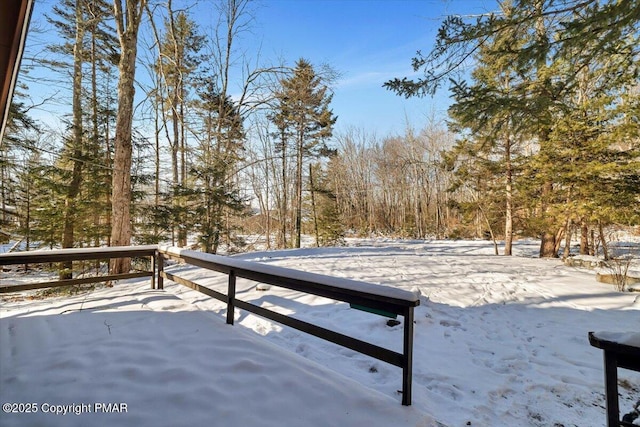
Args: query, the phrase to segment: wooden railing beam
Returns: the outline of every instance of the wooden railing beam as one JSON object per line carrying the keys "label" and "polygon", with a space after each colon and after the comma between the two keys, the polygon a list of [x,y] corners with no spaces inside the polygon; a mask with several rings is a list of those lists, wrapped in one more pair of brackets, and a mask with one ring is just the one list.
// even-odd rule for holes
{"label": "wooden railing beam", "polygon": [[[259,263],[251,263],[235,259],[183,251],[176,248],[163,249],[161,246],[158,250],[161,255],[157,270],[161,271],[164,257],[184,262],[184,263],[228,275],[228,286],[226,295],[184,278],[165,273],[160,276],[169,279],[227,303],[226,323],[233,325],[235,307],[248,311],[263,317],[361,353],[401,368],[402,372],[402,404],[407,406],[411,404],[414,321],[414,309],[420,302],[418,296],[408,292],[388,292],[388,288],[362,283],[349,282],[349,287],[328,284],[332,279],[339,283],[339,279],[319,275],[305,274],[288,269],[269,267]],[[403,354],[388,349],[264,308],[236,298],[236,281],[238,277],[332,299],[368,308],[404,316],[403,343]],[[302,279],[312,277],[318,281]],[[378,293],[366,289],[380,290]],[[399,295],[392,298],[387,294]]]}

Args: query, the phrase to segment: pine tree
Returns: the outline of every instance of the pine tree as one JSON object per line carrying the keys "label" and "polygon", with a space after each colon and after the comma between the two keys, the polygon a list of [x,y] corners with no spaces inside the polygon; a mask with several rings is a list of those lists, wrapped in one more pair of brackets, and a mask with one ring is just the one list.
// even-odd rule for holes
{"label": "pine tree", "polygon": [[[336,194],[336,190],[331,187],[331,181],[328,176],[326,171],[323,170],[320,163],[310,164],[309,170],[311,199],[315,233],[317,246],[335,246],[344,244],[344,237],[345,233],[343,224],[338,206]],[[329,171],[332,165],[328,165]]]}
{"label": "pine tree", "polygon": [[[25,220],[21,231],[27,236],[31,242],[37,242],[38,246],[52,248],[59,247],[64,225],[64,196],[59,178],[60,168],[46,163],[36,157],[28,162],[21,176],[23,184],[23,197]],[[60,274],[65,275],[64,268]]]}
{"label": "pine tree", "polygon": [[[625,70],[632,66],[627,55],[610,54],[607,58],[594,59],[590,65],[579,70],[579,79],[572,91],[568,91],[549,137],[555,142],[550,156],[553,160],[549,164],[557,185],[567,193],[566,202],[570,208],[567,220],[600,228],[614,222],[628,224],[638,222],[640,211],[637,201],[640,188],[638,184],[640,175],[640,130],[631,124],[640,118],[640,97],[635,79],[625,78]],[[567,63],[566,67],[571,69],[577,65]],[[617,62],[618,72],[612,72]]]}
{"label": "pine tree", "polygon": [[199,219],[200,242],[202,250],[209,253],[216,253],[223,237],[229,245],[238,241],[228,217],[242,215],[246,210],[245,200],[240,196],[234,177],[236,166],[240,160],[244,149],[245,135],[242,118],[236,104],[228,97],[222,100],[221,95],[217,90],[215,82],[206,78],[198,91],[197,115],[201,118],[202,128],[198,136],[199,143],[191,173],[196,181],[194,188],[197,199],[196,213]]}
{"label": "pine tree", "polygon": [[86,3],[90,18],[87,23],[87,61],[89,62],[88,85],[89,90],[85,89],[89,113],[85,113],[85,157],[88,161],[84,164],[85,176],[85,183],[81,197],[84,212],[89,212],[83,216],[84,221],[83,228],[86,234],[87,243],[98,246],[109,243],[110,234],[112,163],[111,131],[115,122],[115,98],[113,94],[116,80],[115,73],[119,58],[118,41],[113,23],[113,5],[106,0],[96,0]]}
{"label": "pine tree", "polygon": [[21,91],[16,91],[14,99],[10,105],[7,120],[7,127],[3,138],[0,142],[0,239],[8,241],[10,236],[15,233],[16,229],[19,225],[20,217],[24,217],[24,212],[20,211],[16,205],[16,192],[21,183],[19,176],[24,166],[20,164],[21,152],[29,149],[31,139],[29,133],[37,131],[37,127],[33,119],[29,117],[24,103],[18,100],[21,95]]}
{"label": "pine tree", "polygon": [[[526,163],[524,172],[531,184],[521,187],[524,194],[529,194],[530,210],[534,215],[528,226],[529,230],[536,230],[541,238],[540,257],[557,256],[562,234],[567,232],[567,199],[577,195],[576,191],[558,181],[561,177],[557,174],[566,159],[556,155],[561,141],[557,139],[559,127],[566,112],[575,108],[568,100],[579,88],[582,74],[589,64],[614,55],[614,61],[600,61],[601,78],[616,82],[637,80],[640,50],[636,25],[640,18],[638,0],[620,2],[533,0],[517,0],[510,13],[488,14],[470,21],[458,16],[447,17],[439,32],[435,47],[426,57],[419,53],[413,60],[414,70],[425,70],[425,77],[415,80],[395,79],[384,84],[389,88],[404,96],[418,96],[433,93],[451,77],[461,77],[459,66],[479,51],[490,48],[492,62],[510,58],[518,77],[514,90],[521,105],[510,107],[513,112],[521,115],[522,119],[518,121],[520,135],[528,140],[535,150]],[[505,49],[492,47],[488,42],[511,34],[515,35],[519,44]],[[626,67],[620,67],[618,58],[626,58]],[[605,109],[615,109],[610,102]]]}
{"label": "pine tree", "polygon": [[21,91],[17,90],[9,107],[6,131],[3,138],[0,142],[0,242],[7,243],[15,239],[26,243],[26,250],[30,249],[29,229],[28,231],[30,207],[29,198],[36,190],[32,185],[32,181],[24,178],[26,172],[33,164],[31,151],[34,145],[34,138],[38,131],[38,127],[28,114],[28,109],[20,99],[23,95]]}
{"label": "pine tree", "polygon": [[[98,245],[104,240],[105,232],[99,228],[100,216],[107,210],[105,184],[109,166],[104,164],[105,157],[108,147],[104,141],[109,138],[101,133],[100,124],[103,120],[100,106],[98,84],[99,76],[105,73],[116,58],[112,46],[115,40],[108,23],[111,13],[105,1],[66,0],[53,9],[54,14],[47,19],[58,31],[65,43],[58,45],[50,46],[50,50],[59,55],[60,60],[51,62],[55,67],[71,75],[70,87],[72,95],[71,115],[68,133],[63,139],[61,157],[56,165],[59,169],[57,174],[64,189],[61,195],[64,199],[63,229],[61,237],[62,248],[74,247],[77,243]],[[72,263],[65,263],[62,268],[62,278],[71,278]],[[71,58],[71,63],[66,65],[66,58]],[[90,71],[87,75],[87,63]]]}
{"label": "pine tree", "polygon": [[[449,162],[453,161],[453,156],[460,155],[468,159],[458,171],[458,178],[482,185],[474,191],[476,208],[488,226],[490,234],[494,237],[493,220],[486,215],[501,212],[504,223],[505,255],[512,255],[512,249],[514,208],[514,175],[516,171],[515,157],[519,142],[523,137],[522,133],[523,121],[521,114],[525,109],[525,101],[522,90],[518,90],[518,86],[522,83],[523,73],[518,69],[515,56],[507,53],[517,51],[522,43],[522,34],[518,34],[515,28],[497,34],[486,41],[479,49],[476,68],[471,72],[472,86],[468,85],[464,82],[459,82],[452,87],[454,103],[449,110],[452,129],[465,136],[459,140],[457,147],[449,154]],[[514,12],[508,1],[502,4],[504,15],[509,16]],[[496,210],[492,206],[496,204],[503,204],[504,208]],[[499,183],[496,177],[501,177]]]}
{"label": "pine tree", "polygon": [[186,196],[190,191],[187,185],[187,174],[189,168],[187,162],[187,127],[186,118],[189,99],[188,93],[189,87],[193,86],[194,74],[202,59],[198,53],[203,48],[204,37],[198,34],[196,25],[183,11],[174,12],[169,1],[168,6],[168,17],[165,22],[165,29],[164,36],[159,45],[160,54],[156,70],[160,75],[164,82],[166,101],[164,106],[165,114],[169,118],[164,122],[171,151],[173,192],[171,200],[171,209],[174,214],[174,226],[178,231],[178,246],[186,246],[188,217],[186,219]]}
{"label": "pine tree", "polygon": [[[73,248],[76,240],[75,234],[77,214],[77,208],[76,204],[83,180],[84,151],[83,108],[82,102],[83,80],[83,66],[86,59],[85,52],[85,33],[87,25],[87,16],[85,2],[81,0],[66,0],[59,6],[53,8],[56,18],[47,18],[58,30],[66,43],[61,46],[54,46],[50,49],[71,57],[71,75],[72,109],[71,122],[69,126],[69,135],[64,138],[62,153],[64,157],[57,163],[60,168],[57,175],[62,187],[63,207],[61,244],[63,248]],[[72,262],[65,262],[61,264],[60,279],[68,279],[72,277]]]}
{"label": "pine tree", "polygon": [[[290,143],[295,157],[295,174],[294,181],[295,185],[293,247],[300,247],[302,224],[302,205],[303,173],[305,161],[309,158],[317,157],[326,151],[325,140],[331,136],[333,127],[337,119],[329,108],[332,97],[321,77],[317,75],[312,65],[305,59],[298,60],[291,76],[280,80],[281,88],[276,94],[277,105],[276,112],[270,117],[282,136],[282,152],[285,153]],[[287,171],[285,166],[282,171]]]}

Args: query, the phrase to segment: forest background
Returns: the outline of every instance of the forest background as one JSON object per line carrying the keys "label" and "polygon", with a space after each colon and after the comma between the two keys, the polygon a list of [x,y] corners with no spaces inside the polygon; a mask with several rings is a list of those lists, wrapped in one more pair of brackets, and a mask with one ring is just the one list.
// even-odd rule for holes
{"label": "forest background", "polygon": [[[300,247],[303,235],[312,235],[316,245],[338,245],[346,235],[416,238],[488,238],[505,241],[502,253],[511,255],[511,241],[519,237],[541,238],[540,256],[568,255],[572,236],[578,236],[581,253],[607,252],[607,228],[612,225],[632,227],[640,225],[640,84],[639,37],[640,6],[639,1],[517,0],[477,5],[471,13],[425,18],[424,38],[414,40],[405,68],[391,74],[384,57],[375,58],[381,68],[366,72],[342,70],[324,58],[309,57],[303,48],[294,58],[261,51],[259,8],[292,8],[295,3],[246,1],[61,0],[40,11],[31,26],[35,51],[27,49],[7,133],[0,144],[0,239],[23,241],[27,247],[72,247],[165,242],[182,246],[194,245],[207,252],[235,252],[257,244],[272,248]],[[360,107],[336,101],[349,85],[362,80],[374,83],[382,98],[359,96]],[[345,24],[338,2],[308,2],[333,11],[336,30]],[[369,27],[370,34],[383,34],[390,45],[403,24],[390,20],[399,29],[390,34]],[[355,13],[368,7],[369,2],[355,1],[346,8]],[[302,40],[311,50],[324,42],[322,36]],[[386,123],[369,105],[389,111]],[[402,8],[410,3],[390,1],[385,7]],[[357,51],[357,43],[348,37],[341,39]],[[410,2],[426,9],[435,2]],[[128,80],[135,93],[124,90]],[[300,25],[292,14],[291,26]],[[323,25],[331,33],[331,21]]]}

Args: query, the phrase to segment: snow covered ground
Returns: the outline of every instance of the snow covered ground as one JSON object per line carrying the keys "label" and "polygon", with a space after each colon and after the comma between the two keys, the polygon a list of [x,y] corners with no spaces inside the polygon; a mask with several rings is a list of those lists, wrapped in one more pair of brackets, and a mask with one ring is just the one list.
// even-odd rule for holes
{"label": "snow covered ground", "polygon": [[[566,266],[558,260],[537,260],[537,241],[518,241],[514,257],[495,257],[489,241],[428,241],[350,240],[347,247],[292,250],[243,254],[238,258],[392,286],[421,293],[421,304],[416,310],[412,407],[400,406],[401,373],[400,369],[242,311],[236,312],[236,327],[224,325],[225,305],[177,284],[165,283],[165,291],[149,290],[148,282],[130,282],[84,295],[47,300],[3,301],[0,313],[0,401],[39,404],[38,414],[0,414],[0,425],[133,425],[356,426],[601,426],[605,424],[602,353],[588,344],[587,331],[640,331],[640,293],[617,293],[611,285],[595,282],[595,272]],[[402,325],[390,327],[383,317],[350,309],[348,305],[275,287],[260,292],[252,282],[238,279],[237,297],[398,351],[402,344]],[[42,413],[42,404],[65,405],[98,403],[127,403],[127,412],[106,414],[71,406],[81,415]],[[628,413],[640,396],[640,374],[620,370],[620,410]],[[175,265],[166,269],[224,291],[227,277],[192,267]]]}

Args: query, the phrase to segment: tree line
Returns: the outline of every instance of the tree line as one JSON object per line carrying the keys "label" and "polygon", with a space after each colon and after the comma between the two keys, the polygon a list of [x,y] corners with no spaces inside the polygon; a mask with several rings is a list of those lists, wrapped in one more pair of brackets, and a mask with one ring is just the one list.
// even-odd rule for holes
{"label": "tree line", "polygon": [[[384,85],[403,96],[424,96],[449,83],[453,101],[447,124],[432,120],[420,130],[408,123],[403,134],[379,137],[363,129],[334,130],[338,119],[330,108],[337,71],[302,57],[294,64],[268,63],[237,48],[238,40],[246,35],[252,20],[251,0],[220,0],[215,20],[206,29],[196,24],[191,6],[169,0],[61,0],[46,19],[57,31],[60,43],[47,46],[47,59],[38,61],[70,96],[63,132],[31,118],[27,81],[12,104],[7,138],[0,142],[1,238],[52,247],[68,247],[168,242],[182,246],[193,244],[207,252],[242,250],[249,236],[259,236],[268,248],[300,247],[303,235],[311,235],[317,245],[340,244],[347,235],[451,238],[482,237],[505,240],[504,254],[510,254],[513,236],[541,237],[541,256],[555,256],[577,229],[583,251],[592,250],[604,227],[613,224],[637,225],[640,221],[639,109],[637,2],[524,0],[500,2],[500,12],[470,18],[448,17],[443,23],[433,51],[412,59],[416,71],[424,70],[424,79],[394,79]],[[113,265],[115,271],[127,270],[129,265]],[[455,74],[470,63],[471,71]]]}
{"label": "tree line", "polygon": [[[556,257],[563,243],[567,252],[574,230],[579,230],[581,253],[589,253],[597,243],[590,230],[596,229],[607,257],[604,228],[612,224],[637,225],[640,220],[640,46],[639,39],[640,4],[637,0],[605,1],[506,0],[499,3],[501,11],[471,18],[451,16],[440,27],[434,49],[423,55],[420,51],[412,61],[415,70],[424,73],[419,79],[397,78],[386,83],[386,87],[404,96],[425,96],[444,86],[450,90],[454,102],[449,111],[450,129],[458,135],[456,146],[445,154],[445,165],[456,177],[455,187],[469,189],[475,197],[464,202],[465,208],[481,212],[491,233],[497,230],[505,239],[504,253],[510,254],[513,234],[535,236],[541,238],[540,257]],[[464,69],[469,60],[474,60],[470,72],[465,75]]]}

